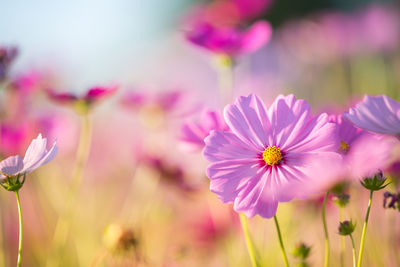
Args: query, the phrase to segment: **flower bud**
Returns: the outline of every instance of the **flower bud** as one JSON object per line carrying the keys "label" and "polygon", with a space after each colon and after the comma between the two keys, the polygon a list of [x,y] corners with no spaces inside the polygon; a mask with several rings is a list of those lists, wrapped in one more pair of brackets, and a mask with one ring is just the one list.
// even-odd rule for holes
{"label": "flower bud", "polygon": [[339,232],[338,233],[343,236],[350,235],[352,234],[354,230],[356,225],[350,220],[351,221],[345,220],[347,221],[340,222],[339,229],[338,227]]}
{"label": "flower bud", "polygon": [[400,193],[391,193],[387,191],[384,194],[383,206],[384,208],[388,208],[397,209],[399,212],[400,210]]}
{"label": "flower bud", "polygon": [[301,259],[301,260],[305,260],[309,255],[311,248],[311,247],[302,242],[298,243],[292,253],[295,257]]}
{"label": "flower bud", "polygon": [[114,224],[110,224],[107,228],[103,237],[103,241],[104,243],[110,250],[123,252],[126,251],[137,248],[138,244],[138,240],[136,235],[135,234],[132,229],[122,227],[122,226]]}
{"label": "flower bud", "polygon": [[373,191],[377,191],[382,189],[386,187],[389,184],[384,184],[386,180],[386,177],[384,177],[383,173],[380,169],[379,172],[372,177],[368,177],[364,178],[364,180],[360,182],[362,186],[369,190]]}
{"label": "flower bud", "polygon": [[345,193],[341,194],[335,195],[333,199],[334,203],[340,207],[345,207],[349,203],[350,195],[348,194],[343,194]]}

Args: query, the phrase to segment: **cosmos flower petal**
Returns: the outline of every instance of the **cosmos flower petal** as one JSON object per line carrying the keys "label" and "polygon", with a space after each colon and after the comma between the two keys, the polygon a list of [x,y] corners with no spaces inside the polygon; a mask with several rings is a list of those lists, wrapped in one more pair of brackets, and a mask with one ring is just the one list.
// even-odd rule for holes
{"label": "cosmos flower petal", "polygon": [[303,129],[308,122],[309,118],[310,107],[306,101],[302,100],[297,100],[294,95],[284,96],[280,94],[272,104],[268,111],[268,115],[273,131],[271,135],[269,143],[274,139],[276,143],[272,145],[277,145],[284,148],[294,142],[298,141],[293,137],[302,138],[299,134]]}
{"label": "cosmos flower petal", "polygon": [[192,151],[201,150],[204,145],[204,131],[201,127],[201,126],[195,123],[191,122],[188,122],[181,126],[180,143],[185,149],[185,150]]}
{"label": "cosmos flower petal", "polygon": [[30,172],[49,162],[54,159],[58,152],[58,148],[56,144],[56,142],[54,142],[52,147],[51,147],[49,151],[46,150],[42,158],[36,162],[32,164],[25,164],[23,172]]}
{"label": "cosmos flower petal", "polygon": [[385,95],[374,96],[370,96],[366,95],[361,103],[357,104],[355,108],[351,108],[349,112],[343,115],[344,118],[350,121],[358,127],[372,132],[383,134],[393,135],[398,136],[400,135],[400,103],[390,98]]}
{"label": "cosmos flower petal", "polygon": [[361,137],[352,144],[348,154],[346,155],[347,161],[349,168],[349,175],[356,179],[362,179],[368,176],[375,174],[379,170],[383,169],[390,164],[391,152],[395,142],[393,138],[378,137],[377,135],[367,134]]}
{"label": "cosmos flower petal", "polygon": [[215,162],[220,161],[236,159],[243,159],[250,160],[251,162],[259,160],[258,158],[260,153],[259,152],[248,147],[248,145],[240,139],[234,134],[230,132],[215,131],[211,131],[210,135],[205,139],[206,146],[203,152],[204,157],[211,162]]}
{"label": "cosmos flower petal", "polygon": [[207,176],[210,177],[210,190],[218,195],[218,197],[222,202],[227,203],[233,202],[238,193],[245,187],[248,181],[251,177],[257,173],[258,167],[254,164],[246,164],[246,162],[237,162],[233,163],[229,161],[221,162],[210,164],[207,170]]}
{"label": "cosmos flower petal", "polygon": [[25,168],[26,168],[35,164],[42,159],[46,152],[47,139],[42,137],[40,133],[37,138],[33,139],[26,152],[23,160]]}
{"label": "cosmos flower petal", "polygon": [[218,112],[209,110],[205,110],[203,114],[200,122],[196,123],[192,122],[188,122],[182,125],[181,129],[180,140],[180,145],[186,150],[193,151],[197,151],[201,150],[204,146],[204,140],[209,134],[211,130],[217,130],[224,131],[229,129],[223,120],[222,115]]}
{"label": "cosmos flower petal", "polygon": [[253,24],[246,32],[242,34],[240,52],[243,53],[251,53],[259,49],[264,45],[271,39],[272,33],[272,28],[270,24],[268,22],[264,21],[258,21]]}
{"label": "cosmos flower petal", "polygon": [[4,174],[11,176],[18,174],[23,168],[24,165],[23,164],[22,158],[18,155],[16,156],[11,156],[7,158],[0,162],[0,169],[2,173],[0,178],[4,178]]}
{"label": "cosmos flower petal", "polygon": [[320,115],[312,119],[300,130],[296,139],[296,143],[293,143],[288,150],[293,151],[300,152],[317,151],[317,150],[321,152],[326,151],[337,151],[337,144],[339,143],[336,132],[338,127],[333,123],[329,123],[328,116],[325,114],[320,114]]}
{"label": "cosmos flower petal", "polygon": [[224,116],[225,120],[232,132],[233,132],[245,143],[255,149],[262,149],[268,142],[267,137],[270,124],[267,116],[266,109],[262,101],[255,95],[253,94],[246,97],[243,96],[238,98],[235,104],[227,106],[224,110]]}
{"label": "cosmos flower petal", "polygon": [[264,171],[266,170],[262,170],[249,181],[244,189],[239,193],[234,202],[234,209],[238,212],[244,212],[248,217],[252,217],[258,214],[262,217],[266,218],[270,218],[274,216],[276,212],[278,204],[277,200],[275,198],[270,186],[271,182],[270,176]]}

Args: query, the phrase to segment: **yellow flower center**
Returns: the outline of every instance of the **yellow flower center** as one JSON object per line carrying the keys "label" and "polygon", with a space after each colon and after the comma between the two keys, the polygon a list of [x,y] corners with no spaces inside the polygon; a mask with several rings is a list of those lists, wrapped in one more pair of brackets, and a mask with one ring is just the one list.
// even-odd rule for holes
{"label": "yellow flower center", "polygon": [[339,150],[339,152],[341,152],[345,154],[349,151],[350,147],[348,143],[347,143],[342,140],[341,139]]}
{"label": "yellow flower center", "polygon": [[271,166],[273,165],[277,165],[282,159],[282,154],[279,147],[274,146],[268,146],[263,152],[263,158],[266,163]]}

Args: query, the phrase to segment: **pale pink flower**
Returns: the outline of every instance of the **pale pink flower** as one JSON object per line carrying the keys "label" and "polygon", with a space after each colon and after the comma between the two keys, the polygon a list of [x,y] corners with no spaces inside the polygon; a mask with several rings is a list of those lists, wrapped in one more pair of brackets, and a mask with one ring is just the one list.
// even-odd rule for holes
{"label": "pale pink flower", "polygon": [[180,137],[180,142],[182,146],[185,150],[194,151],[200,151],[204,146],[204,140],[209,134],[211,130],[225,131],[229,130],[220,112],[207,109],[203,113],[200,122],[187,122],[182,125]]}
{"label": "pale pink flower", "polygon": [[326,113],[315,117],[310,114],[310,108],[307,102],[303,100],[297,100],[293,95],[277,97],[268,110],[260,99],[254,95],[246,97],[239,97],[234,105],[228,105],[224,111],[225,120],[229,127],[231,132],[213,131],[205,140],[206,145],[204,151],[205,158],[211,162],[207,169],[207,174],[210,179],[210,189],[225,203],[233,202],[235,211],[245,213],[249,218],[257,214],[268,219],[274,216],[279,202],[286,202],[301,194],[291,188],[291,184],[305,183],[315,174],[313,166],[323,159],[337,157],[336,148],[335,124],[329,122]]}
{"label": "pale pink flower", "polygon": [[32,141],[27,150],[23,159],[18,155],[9,157],[0,162],[0,170],[1,172],[0,179],[5,179],[9,177],[16,177],[25,176],[25,174],[33,171],[52,160],[57,155],[57,147],[55,141],[53,145],[48,151],[46,147],[47,143],[47,138],[42,138],[40,133],[37,138]]}
{"label": "pale pink flower", "polygon": [[344,114],[343,118],[348,120],[358,127],[369,131],[381,134],[392,135],[400,138],[400,103],[396,101],[385,95],[371,96],[366,95],[362,102],[358,103],[355,108],[350,108],[349,112]]}

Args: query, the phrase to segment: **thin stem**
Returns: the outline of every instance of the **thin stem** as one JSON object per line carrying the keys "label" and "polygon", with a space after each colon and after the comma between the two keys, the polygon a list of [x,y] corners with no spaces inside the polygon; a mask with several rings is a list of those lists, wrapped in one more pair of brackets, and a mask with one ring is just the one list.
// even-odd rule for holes
{"label": "thin stem", "polygon": [[[345,255],[346,247],[345,236],[341,235],[340,238],[341,238],[340,251],[340,258],[341,266],[343,267],[345,266],[344,261],[345,263]],[[343,218],[343,207],[341,206],[339,206],[339,220],[341,223],[344,219]]]}
{"label": "thin stem", "polygon": [[247,247],[251,262],[253,267],[258,267],[259,265],[257,262],[255,250],[253,243],[250,236],[248,227],[247,223],[247,219],[245,215],[243,213],[239,213],[240,220],[245,238]]}
{"label": "thin stem", "polygon": [[[64,210],[59,217],[56,225],[54,234],[53,239],[54,248],[58,250],[62,249],[65,244],[66,243],[70,227],[71,219],[73,216],[73,212],[72,207],[75,207],[76,196],[77,194],[82,180],[84,168],[87,162],[90,150],[92,133],[92,124],[90,119],[89,114],[84,114],[81,119],[81,129],[79,142],[77,151],[76,156],[76,161],[72,176],[72,183],[69,191],[67,197],[65,204]],[[51,255],[48,259],[47,266],[54,266],[59,257],[55,255]]]}
{"label": "thin stem", "polygon": [[16,195],[18,207],[19,219],[19,245],[18,252],[17,267],[19,267],[21,266],[22,254],[22,250],[23,232],[22,214],[20,200],[18,191],[14,191]]}
{"label": "thin stem", "polygon": [[350,236],[352,244],[352,251],[353,263],[353,267],[356,267],[356,251],[354,241],[352,234],[350,234]]}
{"label": "thin stem", "polygon": [[329,265],[329,251],[330,249],[328,232],[326,218],[326,208],[327,202],[329,195],[329,190],[325,195],[323,202],[322,211],[322,220],[324,229],[325,243],[325,254],[324,267],[328,267]]}
{"label": "thin stem", "polygon": [[364,249],[365,238],[368,221],[371,207],[372,203],[373,190],[370,190],[370,195],[368,205],[368,207],[364,223],[363,227],[361,240],[360,245],[358,261],[357,267],[361,267],[363,251]]}
{"label": "thin stem", "polygon": [[283,242],[279,225],[278,220],[276,216],[277,215],[274,215],[274,219],[277,231],[277,232],[279,239],[281,252],[283,257],[285,266],[287,267],[289,266],[288,261],[288,259],[285,250]]}
{"label": "thin stem", "polygon": [[228,103],[230,102],[232,94],[234,81],[233,72],[233,63],[231,58],[227,56],[221,56],[216,59],[216,68],[218,75],[218,80],[220,95],[221,102],[223,106]]}

